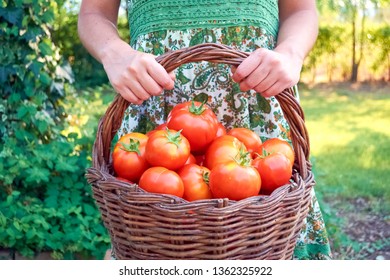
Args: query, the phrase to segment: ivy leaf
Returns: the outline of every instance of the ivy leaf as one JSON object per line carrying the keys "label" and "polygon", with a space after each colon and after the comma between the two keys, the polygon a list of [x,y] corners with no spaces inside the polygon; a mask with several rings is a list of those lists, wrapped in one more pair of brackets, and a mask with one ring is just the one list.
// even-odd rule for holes
{"label": "ivy leaf", "polygon": [[20,8],[8,8],[4,9],[1,9],[0,12],[0,17],[2,17],[11,24],[20,26],[23,14],[23,10]]}
{"label": "ivy leaf", "polygon": [[19,231],[21,231],[20,223],[16,220],[13,222],[13,226]]}
{"label": "ivy leaf", "polygon": [[43,41],[39,43],[38,46],[39,49],[44,56],[51,56],[53,53],[51,46],[45,41]]}
{"label": "ivy leaf", "polygon": [[29,27],[29,28],[26,33],[23,34],[22,37],[25,40],[31,42],[36,42],[38,37],[43,33],[42,29],[39,27]]}
{"label": "ivy leaf", "polygon": [[45,64],[36,60],[34,60],[29,67],[29,68],[34,74],[34,75],[38,76],[40,72],[44,65]]}
{"label": "ivy leaf", "polygon": [[11,75],[15,74],[15,71],[12,66],[0,66],[0,83],[3,83],[7,81]]}
{"label": "ivy leaf", "polygon": [[44,85],[50,85],[52,80],[48,74],[44,72],[41,72],[39,79]]}
{"label": "ivy leaf", "polygon": [[0,228],[4,228],[6,226],[7,222],[7,220],[5,216],[0,212]]}
{"label": "ivy leaf", "polygon": [[52,22],[54,19],[54,15],[53,10],[48,10],[44,12],[41,16],[41,18],[42,22],[47,23]]}
{"label": "ivy leaf", "polygon": [[55,186],[49,186],[46,193],[47,196],[45,200],[45,203],[48,208],[57,208],[58,206],[58,201],[59,191],[57,187]]}
{"label": "ivy leaf", "polygon": [[50,173],[47,169],[43,168],[40,168],[36,166],[33,166],[28,172],[29,176],[26,178],[26,182],[34,182],[38,183],[43,182],[48,182],[49,180]]}
{"label": "ivy leaf", "polygon": [[56,165],[55,167],[56,171],[62,172],[64,171],[73,172],[77,170],[77,166],[73,165],[70,164],[64,161],[59,161]]}
{"label": "ivy leaf", "polygon": [[17,110],[17,116],[19,119],[23,119],[28,113],[29,112],[28,107],[24,106],[20,107]]}
{"label": "ivy leaf", "polygon": [[36,123],[36,125],[40,133],[42,133],[42,134],[46,132],[48,128],[48,124],[47,122],[38,120]]}
{"label": "ivy leaf", "polygon": [[96,211],[96,208],[92,207],[92,205],[86,204],[84,204],[84,210],[87,215],[87,216],[91,216],[95,215]]}
{"label": "ivy leaf", "polygon": [[28,239],[32,239],[36,234],[36,229],[34,228],[29,229],[26,233],[26,238]]}

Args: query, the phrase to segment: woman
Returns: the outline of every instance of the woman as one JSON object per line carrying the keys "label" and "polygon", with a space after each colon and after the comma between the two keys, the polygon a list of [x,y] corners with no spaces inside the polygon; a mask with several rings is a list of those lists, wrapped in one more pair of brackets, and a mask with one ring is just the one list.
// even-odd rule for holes
{"label": "woman", "polygon": [[[211,106],[221,122],[228,128],[237,127],[249,127],[264,140],[271,137],[289,138],[289,128],[278,103],[274,97],[285,89],[293,86],[298,98],[296,85],[299,79],[303,61],[315,42],[318,31],[318,22],[315,0],[261,0],[241,1],[219,0],[196,1],[184,0],[171,1],[157,0],[128,0],[128,9],[131,37],[130,45],[119,37],[116,27],[120,0],[83,0],[79,16],[79,35],[84,45],[95,58],[102,63],[110,81],[115,90],[131,103],[124,116],[119,136],[133,130],[146,132],[165,121],[168,113],[174,105],[194,98],[205,101]],[[174,50],[206,42],[225,44],[251,54],[237,68],[205,62],[182,65],[172,73],[167,73],[163,67],[155,61],[154,57],[170,50]],[[295,251],[294,257],[301,259],[330,259],[329,243],[317,200],[313,191],[310,213],[299,237]]]}

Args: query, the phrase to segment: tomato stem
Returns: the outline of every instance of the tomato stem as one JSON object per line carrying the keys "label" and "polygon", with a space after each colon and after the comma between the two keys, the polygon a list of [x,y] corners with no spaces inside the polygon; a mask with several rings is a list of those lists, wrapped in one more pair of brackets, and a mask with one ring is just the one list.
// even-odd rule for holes
{"label": "tomato stem", "polygon": [[168,142],[174,144],[178,149],[179,147],[179,145],[182,140],[182,136],[181,135],[182,129],[176,132],[173,132],[173,131],[166,128],[166,132],[165,134],[168,141]]}
{"label": "tomato stem", "polygon": [[196,106],[194,101],[193,100],[191,106],[189,106],[189,112],[196,115],[201,115],[206,109],[207,108],[203,105],[205,105],[206,101],[204,101],[198,106]]}
{"label": "tomato stem", "polygon": [[208,186],[209,184],[209,177],[210,173],[206,171],[203,171],[202,176],[204,181]]}
{"label": "tomato stem", "polygon": [[247,150],[243,147],[245,146],[241,146],[240,150],[239,151],[235,157],[233,158],[235,162],[239,165],[244,166],[250,166],[251,162],[252,162],[252,158],[251,157],[250,152],[246,151]]}
{"label": "tomato stem", "polygon": [[136,152],[139,156],[141,155],[139,147],[140,145],[140,141],[136,139],[132,138],[130,138],[129,141],[129,143],[121,142],[119,143],[123,146],[119,148],[127,152]]}

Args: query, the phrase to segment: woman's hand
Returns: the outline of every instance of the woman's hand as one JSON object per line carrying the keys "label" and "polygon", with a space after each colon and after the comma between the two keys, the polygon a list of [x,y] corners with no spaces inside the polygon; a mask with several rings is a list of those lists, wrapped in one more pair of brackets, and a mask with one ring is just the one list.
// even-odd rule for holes
{"label": "woman's hand", "polygon": [[94,56],[98,61],[102,63],[109,79],[115,90],[124,98],[130,102],[136,104],[140,104],[152,96],[158,95],[162,93],[163,89],[173,89],[174,85],[174,78],[173,73],[168,74],[164,68],[156,61],[153,55],[140,52],[133,50],[130,45],[121,39],[118,33],[117,26],[118,13],[121,0],[83,0],[81,6],[78,18],[78,31],[80,39],[90,54]]}
{"label": "woman's hand", "polygon": [[115,42],[110,43],[109,47],[104,52],[102,59],[103,66],[114,89],[125,99],[134,104],[140,105],[141,104],[152,96],[160,95],[164,89],[169,90],[174,88],[174,73],[169,73],[156,61],[153,55],[133,50],[127,43],[117,39]]}
{"label": "woman's hand", "polygon": [[[315,43],[318,33],[318,17],[315,0],[301,0],[297,1],[283,0],[278,0],[280,26],[278,34],[276,48],[272,50],[261,48],[255,51],[238,66],[237,69],[232,69],[233,73],[233,80],[239,83],[242,91],[253,89],[260,93],[266,97],[274,96],[280,93],[285,89],[295,85],[299,80],[302,67],[303,61]],[[301,32],[303,27],[305,27],[305,32]]]}
{"label": "woman's hand", "polygon": [[243,92],[252,89],[259,93],[265,97],[269,97],[277,95],[287,88],[291,87],[298,83],[302,66],[303,60],[304,59],[279,49],[271,50],[263,48],[259,48],[248,56],[238,67],[232,69],[234,81],[240,84],[240,88]]}

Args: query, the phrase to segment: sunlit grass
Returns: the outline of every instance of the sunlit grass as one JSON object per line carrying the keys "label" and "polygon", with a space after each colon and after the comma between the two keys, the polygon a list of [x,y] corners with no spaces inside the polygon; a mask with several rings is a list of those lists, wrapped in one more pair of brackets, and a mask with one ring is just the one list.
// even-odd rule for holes
{"label": "sunlit grass", "polygon": [[342,88],[334,89],[319,88],[315,89],[301,89],[301,104],[305,112],[306,122],[310,137],[311,147],[311,159],[317,183],[315,189],[320,201],[328,231],[334,247],[343,258],[349,258],[343,250],[351,245],[357,255],[363,245],[356,241],[352,241],[349,236],[345,234],[344,227],[348,227],[348,220],[339,215],[339,211],[365,215],[364,213],[359,213],[353,202],[358,198],[362,198],[370,204],[368,211],[372,214],[384,217],[387,220],[390,216],[390,90],[376,92],[347,90]]}
{"label": "sunlit grass", "polygon": [[[322,90],[304,90],[302,94],[301,103],[306,115],[306,124],[309,132],[311,144],[311,155],[317,171],[317,181],[320,191],[326,196],[335,194],[345,197],[358,197],[381,198],[388,203],[390,199],[390,93],[375,94],[368,92],[354,92],[343,90],[338,91]],[[388,211],[390,205],[384,205]]]}

